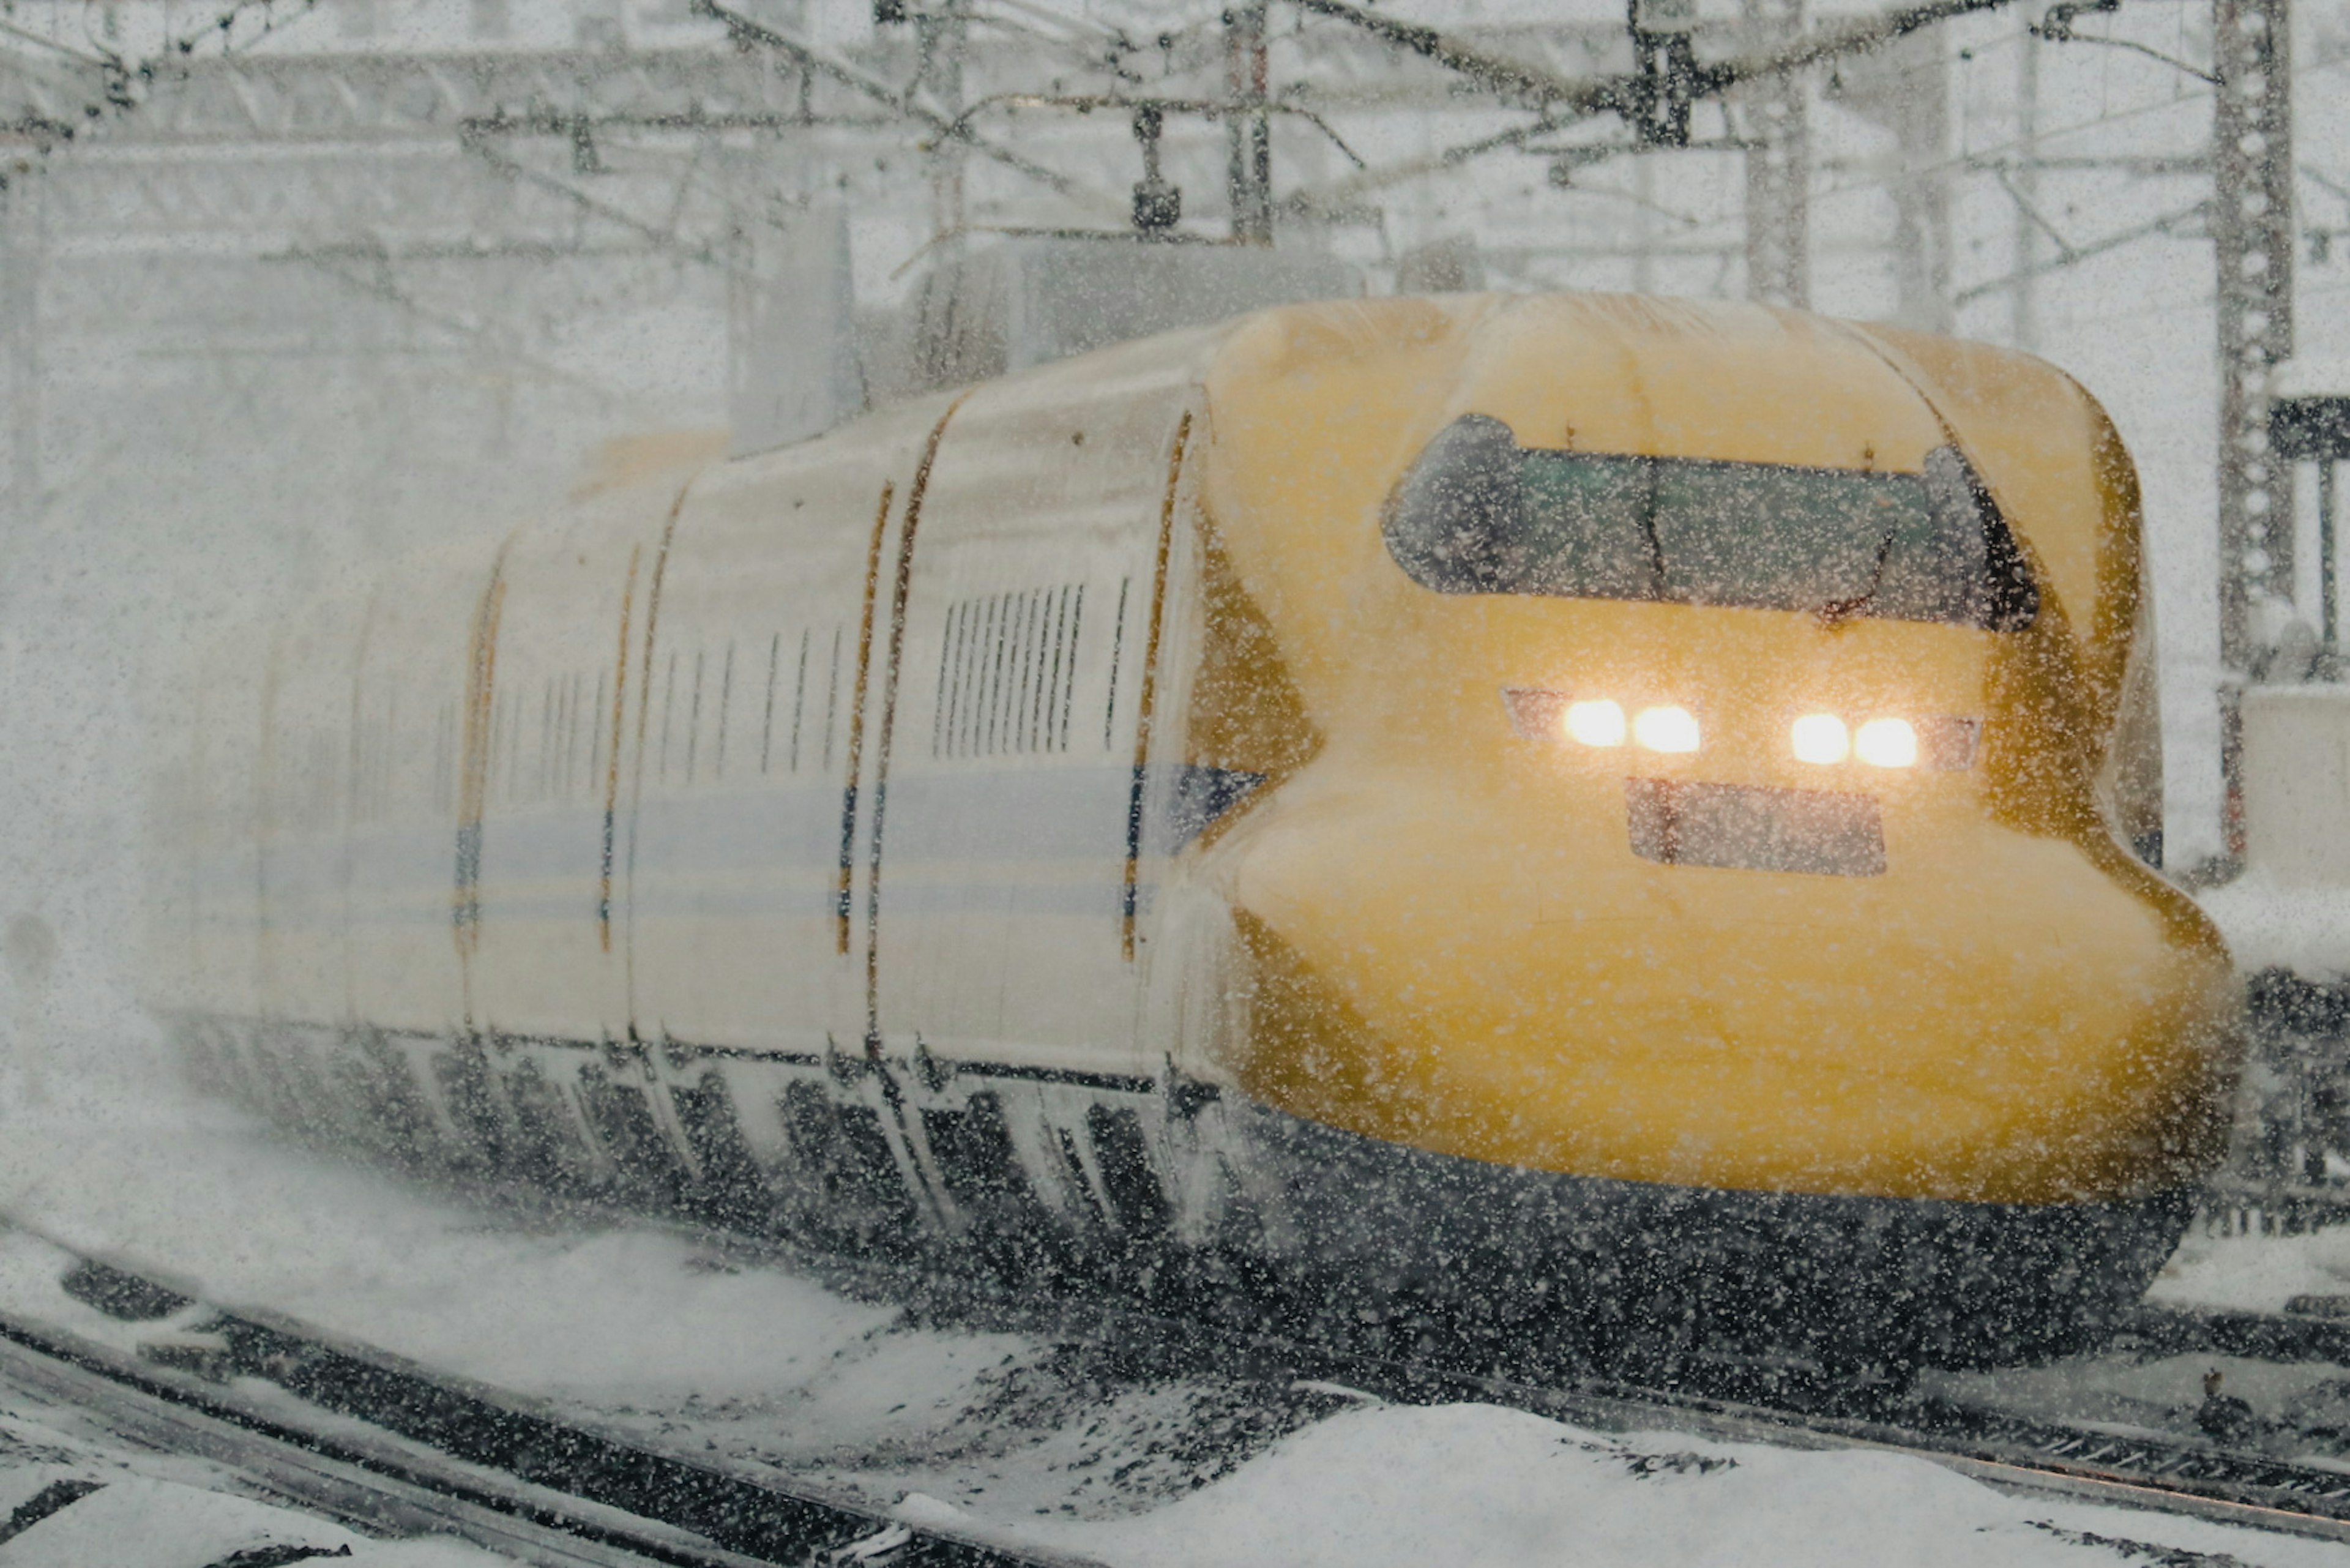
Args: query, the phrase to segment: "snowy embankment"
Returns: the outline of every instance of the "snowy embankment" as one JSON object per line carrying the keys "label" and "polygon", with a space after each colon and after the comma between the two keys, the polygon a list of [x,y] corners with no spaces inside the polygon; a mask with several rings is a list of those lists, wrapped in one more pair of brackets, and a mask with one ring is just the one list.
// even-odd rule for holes
{"label": "snowy embankment", "polygon": [[2253,867],[2230,883],[2197,893],[2196,901],[2220,929],[2241,973],[2250,975],[2280,969],[2320,983],[2336,981],[2350,973],[2350,888],[2309,886],[2282,880],[2266,867]]}
{"label": "snowy embankment", "polygon": [[[214,1300],[264,1305],[436,1366],[556,1402],[575,1414],[726,1458],[853,1486],[915,1520],[962,1518],[1115,1564],[1638,1563],[2085,1564],[2199,1552],[2246,1563],[2350,1565],[2350,1547],[1997,1492],[1924,1460],[1884,1452],[1803,1450],[1710,1442],[1674,1433],[1602,1434],[1490,1406],[1404,1407],[1194,1374],[1153,1376],[1014,1336],[928,1328],[774,1268],[751,1268],[658,1229],[528,1229],[518,1221],[295,1147],[223,1107],[61,1075],[51,1107],[0,1123],[0,1209],[76,1245],[112,1251],[180,1276]],[[23,1305],[29,1284],[0,1268],[0,1294]]]}
{"label": "snowy embankment", "polygon": [[2191,1231],[2149,1291],[2149,1299],[2165,1305],[2213,1307],[2258,1312],[2279,1312],[2296,1295],[2350,1296],[2350,1227],[2290,1236],[2251,1234],[2210,1235]]}

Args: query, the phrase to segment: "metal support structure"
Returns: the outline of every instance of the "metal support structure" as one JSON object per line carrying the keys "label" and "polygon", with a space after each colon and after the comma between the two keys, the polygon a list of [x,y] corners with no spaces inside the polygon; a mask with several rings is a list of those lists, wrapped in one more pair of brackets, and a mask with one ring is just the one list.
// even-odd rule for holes
{"label": "metal support structure", "polygon": [[2289,0],[2214,0],[2213,192],[2209,220],[2214,247],[2220,419],[2217,460],[2223,836],[2228,857],[2240,861],[2245,850],[2241,691],[2264,656],[2252,625],[2255,604],[2290,599],[2293,583],[2292,487],[2281,480],[2270,437],[2268,380],[2271,369],[2292,356],[2293,267]]}
{"label": "metal support structure", "polygon": [[2220,382],[2218,478],[2221,659],[2226,670],[2241,677],[2261,659],[2252,627],[2252,608],[2260,600],[2290,600],[2293,579],[2291,488],[2270,449],[2268,376],[2293,350],[2293,240],[2289,0],[2214,0],[2215,106],[2213,134],[2214,193],[2210,220],[2217,275],[2217,337]]}
{"label": "metal support structure", "polygon": [[1951,270],[1952,237],[1950,145],[1949,45],[1939,34],[1922,34],[1852,58],[1840,68],[1842,106],[1892,132],[1898,147],[1901,167],[1887,182],[1895,208],[1894,252],[1897,324],[1913,330],[1948,334],[1953,327]]}
{"label": "metal support structure", "polygon": [[1269,115],[1263,107],[1267,100],[1267,9],[1263,0],[1243,0],[1224,14],[1227,57],[1227,90],[1230,100],[1242,109],[1226,118],[1229,151],[1228,189],[1232,238],[1244,244],[1271,244],[1274,232]]}
{"label": "metal support structure", "polygon": [[2338,655],[2340,625],[2337,575],[2337,560],[2336,462],[2327,462],[2319,465],[2317,495],[2321,569],[2322,649],[2327,655]]}
{"label": "metal support structure", "polygon": [[[921,75],[942,110],[950,119],[960,115],[964,106],[964,66],[968,47],[969,19],[961,0],[947,0],[935,14],[927,12],[916,15]],[[930,155],[933,235],[946,236],[961,234],[966,223],[965,185],[966,145],[957,138],[942,135],[933,140]]]}
{"label": "metal support structure", "polygon": [[1181,215],[1180,191],[1163,178],[1160,159],[1163,116],[1159,108],[1146,106],[1136,109],[1132,122],[1133,133],[1141,149],[1144,176],[1134,187],[1132,196],[1132,223],[1137,235],[1146,239],[1161,239],[1171,235]]}
{"label": "metal support structure", "polygon": [[[808,72],[796,65],[782,68],[768,56],[697,47],[212,56],[183,64],[132,110],[116,114],[74,140],[181,148],[337,140],[359,144],[400,140],[445,142],[459,123],[553,112],[567,118],[628,113],[645,119],[668,118],[688,131],[709,119],[752,115],[778,119],[799,113]],[[0,70],[0,119],[37,115],[73,129],[86,123],[95,89],[90,80],[51,73],[36,77],[12,67]]]}
{"label": "metal support structure", "polygon": [[1698,18],[1693,0],[1628,0],[1627,20],[1635,66],[1622,110],[1637,140],[1648,147],[1683,148],[1690,143],[1693,104],[1700,93],[1699,74],[1692,38]]}
{"label": "metal support structure", "polygon": [[2350,394],[2319,394],[2272,399],[2268,410],[2269,457],[2277,469],[2276,486],[2284,497],[2292,494],[2291,465],[2306,462],[2315,467],[2321,612],[2318,631],[2323,652],[2338,656],[2341,647],[2337,555],[2338,505],[2337,469],[2350,459]]}
{"label": "metal support structure", "polygon": [[2037,40],[2027,23],[2018,47],[2017,121],[2015,142],[2019,165],[2011,176],[2012,219],[2010,277],[2010,345],[2031,353],[2039,350],[2037,277],[2042,265],[2043,237],[2038,226],[2039,160],[2038,156],[2039,54]]}
{"label": "metal support structure", "polygon": [[[1790,72],[1742,85],[1735,92],[1745,117],[1745,254],[1748,296],[1755,301],[1800,308],[1808,308],[1810,282],[1809,186],[1811,155],[1805,81],[1800,73]],[[1802,35],[1803,0],[1743,0],[1742,16],[1752,51],[1759,53]]]}

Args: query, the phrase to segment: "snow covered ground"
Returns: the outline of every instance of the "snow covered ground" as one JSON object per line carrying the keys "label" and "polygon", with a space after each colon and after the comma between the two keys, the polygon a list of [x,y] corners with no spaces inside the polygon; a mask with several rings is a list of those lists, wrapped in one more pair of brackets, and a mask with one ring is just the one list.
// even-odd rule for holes
{"label": "snow covered ground", "polygon": [[236,1478],[201,1459],[136,1449],[89,1429],[82,1412],[0,1392],[0,1563],[10,1568],[212,1568],[227,1563],[295,1561],[297,1550],[356,1568],[487,1568],[506,1560],[446,1538],[374,1542],[331,1522],[237,1493]]}
{"label": "snow covered ground", "polygon": [[2350,1296],[2350,1229],[2340,1228],[2292,1236],[2251,1234],[2212,1235],[2197,1231],[2189,1233],[2150,1291],[2149,1298],[2160,1303],[2275,1312],[2295,1295]]}
{"label": "snow covered ground", "polygon": [[[1814,1451],[1713,1442],[1674,1432],[1601,1433],[1490,1406],[1405,1407],[1232,1377],[1159,1372],[1086,1350],[934,1325],[656,1228],[561,1228],[458,1199],[292,1145],[228,1109],[152,1088],[124,1069],[63,1070],[45,1111],[16,1110],[0,1127],[0,1210],[78,1245],[110,1251],[174,1273],[218,1302],[264,1305],[442,1368],[555,1402],[577,1416],[733,1459],[853,1487],[914,1521],[962,1520],[1112,1564],[1557,1564],[2189,1563],[2350,1565],[2350,1547],[2001,1493],[1919,1459],[1870,1451]],[[0,1409],[0,1516],[64,1467],[118,1462],[64,1431],[68,1413]],[[2192,1299],[2284,1251],[2302,1260],[2270,1271],[2297,1291],[2350,1256],[2347,1234],[2325,1249],[2191,1244],[2165,1292]],[[21,1276],[29,1251],[0,1245],[0,1300],[22,1303],[47,1286]],[[203,1474],[151,1468],[107,1506],[134,1516],[141,1488],[207,1485]],[[477,1560],[413,1554],[457,1548],[414,1542],[355,1560],[403,1565]],[[0,1563],[63,1561],[0,1543]]]}

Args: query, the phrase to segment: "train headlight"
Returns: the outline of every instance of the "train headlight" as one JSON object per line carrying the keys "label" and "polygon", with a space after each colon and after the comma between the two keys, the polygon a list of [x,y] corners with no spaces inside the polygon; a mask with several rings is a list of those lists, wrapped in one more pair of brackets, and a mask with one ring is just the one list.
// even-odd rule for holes
{"label": "train headlight", "polygon": [[1566,734],[1584,744],[1598,747],[1616,747],[1624,743],[1627,733],[1627,720],[1622,707],[1613,700],[1588,700],[1571,702],[1566,709],[1564,723]]}
{"label": "train headlight", "polygon": [[1855,738],[1855,751],[1862,762],[1887,768],[1908,767],[1918,763],[1918,742],[1915,728],[1906,720],[1898,718],[1877,718],[1861,724]]}
{"label": "train headlight", "polygon": [[1634,717],[1632,727],[1633,737],[1641,747],[1659,753],[1695,753],[1700,746],[1700,732],[1697,719],[1683,707],[1669,705],[1644,709]]}
{"label": "train headlight", "polygon": [[1793,755],[1801,762],[1818,764],[1833,764],[1844,762],[1851,752],[1851,741],[1844,720],[1833,713],[1813,713],[1797,717],[1792,727]]}

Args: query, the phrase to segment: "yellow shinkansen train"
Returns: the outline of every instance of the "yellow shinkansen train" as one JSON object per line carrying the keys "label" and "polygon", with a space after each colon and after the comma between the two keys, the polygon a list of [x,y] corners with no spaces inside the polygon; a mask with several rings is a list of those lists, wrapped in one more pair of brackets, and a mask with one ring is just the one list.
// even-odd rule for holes
{"label": "yellow shinkansen train", "polygon": [[1539,1316],[1592,1351],[1775,1344],[1832,1358],[2000,1359],[2073,1344],[2135,1301],[2187,1221],[2189,1193],[2220,1154],[2237,1053],[2229,959],[2197,909],[2129,852],[2160,820],[2137,490],[2129,460],[2099,407],[2063,374],[2019,354],[1756,306],[1583,296],[1371,300],[1285,308],[1111,348],[875,413],[814,441],[721,463],[657,451],[545,524],[400,568],[219,644],[192,673],[157,780],[151,1001],[213,1075],[279,1118],[405,1158],[690,1202],[732,1224],[1013,1270],[1295,1280],[1351,1314],[1432,1301],[1502,1320]]}

